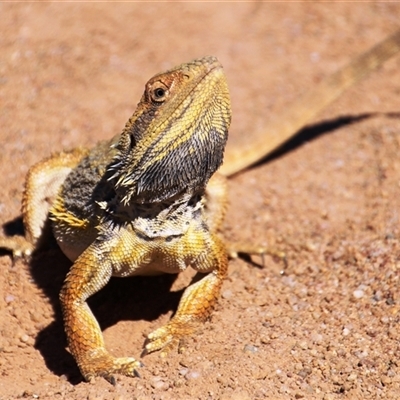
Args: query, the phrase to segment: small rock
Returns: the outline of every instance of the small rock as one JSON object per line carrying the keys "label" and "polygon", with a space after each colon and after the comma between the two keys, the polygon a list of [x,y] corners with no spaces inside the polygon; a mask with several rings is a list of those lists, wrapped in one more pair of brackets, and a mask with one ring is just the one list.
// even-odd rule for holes
{"label": "small rock", "polygon": [[383,295],[382,291],[378,290],[374,293],[373,298],[376,301],[381,301],[383,297]]}
{"label": "small rock", "polygon": [[364,351],[356,351],[355,350],[354,355],[360,359],[366,358],[368,355],[368,351],[366,350],[362,350]]}
{"label": "small rock", "polygon": [[179,388],[183,386],[185,385],[183,384],[185,384],[183,379],[181,378],[176,379],[173,383],[174,387]]}
{"label": "small rock", "polygon": [[201,375],[202,374],[198,371],[194,370],[190,370],[185,376],[186,379],[189,380],[198,379]]}
{"label": "small rock", "polygon": [[298,342],[299,349],[300,347],[302,350],[306,350],[308,349],[308,345],[306,341],[302,341]]}
{"label": "small rock", "polygon": [[347,377],[347,381],[355,381],[357,379],[357,375],[356,373],[352,373]]}
{"label": "small rock", "polygon": [[283,394],[287,394],[286,393],[290,394],[290,390],[288,386],[286,385],[281,385],[280,389],[279,387],[279,392]]}
{"label": "small rock", "polygon": [[313,372],[312,371],[310,368],[307,367],[302,369],[298,372],[298,375],[304,379]]}
{"label": "small rock", "polygon": [[323,336],[321,334],[314,332],[311,335],[311,340],[315,343],[321,343],[323,340]]}
{"label": "small rock", "polygon": [[360,299],[360,298],[364,297],[364,291],[359,289],[357,291],[356,289],[353,293],[353,295],[356,299]]}
{"label": "small rock", "polygon": [[31,320],[36,323],[41,321],[41,316],[38,312],[32,311],[29,312]]}
{"label": "small rock", "polygon": [[179,369],[178,373],[183,376],[184,376],[188,373],[189,369],[187,368],[183,368]]}
{"label": "small rock", "polygon": [[5,296],[5,302],[8,304],[14,301],[15,301],[15,296],[10,294],[9,294]]}
{"label": "small rock", "polygon": [[169,387],[168,383],[162,380],[162,378],[156,376],[155,378],[154,376],[150,384],[154,389],[161,390],[167,390]]}
{"label": "small rock", "polygon": [[396,374],[394,370],[393,369],[389,369],[387,372],[387,376],[390,377],[394,377]]}
{"label": "small rock", "polygon": [[231,299],[233,295],[232,291],[230,290],[225,290],[221,293],[221,297],[225,299]]}
{"label": "small rock", "polygon": [[258,348],[256,346],[252,345],[245,345],[244,349],[243,350],[244,352],[249,353],[254,353],[258,352]]}
{"label": "small rock", "polygon": [[26,334],[22,334],[20,337],[20,341],[24,343],[27,343],[29,340],[29,336]]}

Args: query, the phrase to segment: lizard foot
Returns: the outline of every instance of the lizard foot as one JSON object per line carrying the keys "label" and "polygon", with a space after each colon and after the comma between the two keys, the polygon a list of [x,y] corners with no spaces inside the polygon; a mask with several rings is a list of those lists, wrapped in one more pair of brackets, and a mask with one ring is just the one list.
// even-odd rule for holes
{"label": "lizard foot", "polygon": [[21,258],[28,260],[32,254],[34,248],[33,244],[28,241],[25,237],[21,236],[11,236],[13,237],[0,238],[0,249],[4,249],[8,251],[12,252],[13,261],[14,260]]}
{"label": "lizard foot", "polygon": [[193,322],[184,322],[173,320],[171,320],[168,324],[154,331],[147,336],[145,347],[142,356],[161,349],[160,357],[166,357],[170,351],[177,348],[180,353],[184,350],[182,339],[192,334],[195,330],[195,326]]}
{"label": "lizard foot", "polygon": [[115,358],[106,352],[101,352],[103,353],[87,357],[79,363],[82,374],[87,381],[92,381],[96,376],[102,377],[115,386],[116,383],[114,375],[119,374],[131,377],[140,377],[137,369],[143,366],[141,362],[131,357],[127,357]]}

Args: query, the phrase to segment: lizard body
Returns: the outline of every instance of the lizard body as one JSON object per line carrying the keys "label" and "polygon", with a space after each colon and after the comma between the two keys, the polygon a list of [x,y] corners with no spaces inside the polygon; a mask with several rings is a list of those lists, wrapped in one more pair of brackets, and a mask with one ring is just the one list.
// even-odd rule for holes
{"label": "lizard body", "polygon": [[56,154],[32,167],[27,175],[22,209],[27,239],[6,238],[0,241],[0,247],[10,248],[16,254],[31,252],[40,239],[43,226],[49,216],[54,234],[62,250],[73,262],[60,295],[69,348],[86,380],[101,375],[112,382],[115,372],[133,377],[141,363],[132,357],[115,358],[106,350],[100,327],[85,301],[108,283],[111,276],[151,275],[161,273],[177,273],[191,266],[199,273],[198,279],[185,290],[176,313],[166,325],[149,334],[145,349],[148,353],[160,349],[163,355],[178,344],[181,338],[192,333],[197,325],[207,318],[216,302],[227,270],[229,252],[234,253],[221,239],[219,230],[224,217],[227,200],[225,178],[257,161],[285,141],[307,122],[319,110],[363,74],[375,68],[400,49],[400,31],[349,65],[322,83],[306,99],[310,100],[310,108],[300,100],[282,120],[277,120],[258,143],[240,157],[238,153],[227,153],[228,162],[221,174],[215,173],[222,163],[231,115],[228,88],[222,67],[215,57],[207,57],[196,60],[155,76],[149,80],[136,110],[121,133],[109,141],[101,142],[92,149],[77,149]]}

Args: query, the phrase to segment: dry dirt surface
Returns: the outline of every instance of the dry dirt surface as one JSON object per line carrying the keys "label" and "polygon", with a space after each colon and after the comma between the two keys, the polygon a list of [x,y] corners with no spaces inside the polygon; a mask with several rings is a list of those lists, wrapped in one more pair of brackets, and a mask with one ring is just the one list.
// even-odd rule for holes
{"label": "dry dirt surface", "polygon": [[[224,399],[400,399],[400,296],[399,292],[400,246],[399,226],[400,198],[400,57],[395,58],[332,104],[295,140],[257,166],[230,179],[230,205],[224,231],[229,240],[258,243],[286,253],[287,262],[267,255],[263,268],[258,258],[232,260],[217,310],[196,336],[187,340],[185,353],[162,359],[156,353],[144,357],[141,378],[118,377],[115,387],[101,379],[86,384],[66,347],[57,294],[70,264],[53,243],[29,264],[19,260],[13,263],[9,253],[0,253],[0,399]],[[1,126],[0,181],[0,219],[5,235],[21,232],[19,213],[25,175],[32,164],[62,149],[90,145],[120,132],[138,102],[146,80],[159,71],[207,54],[216,55],[225,67],[234,108],[230,142],[233,147],[252,140],[271,115],[277,115],[304,91],[398,28],[400,5],[393,3],[197,3],[69,3],[0,3],[0,122]],[[115,279],[89,302],[102,327],[108,348],[116,355],[140,355],[145,335],[170,319],[188,276],[139,279]]]}

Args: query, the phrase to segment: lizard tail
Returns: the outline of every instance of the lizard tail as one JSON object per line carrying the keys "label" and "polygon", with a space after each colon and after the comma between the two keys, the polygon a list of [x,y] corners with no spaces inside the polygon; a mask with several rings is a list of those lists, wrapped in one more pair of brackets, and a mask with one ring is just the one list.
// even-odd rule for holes
{"label": "lizard tail", "polygon": [[257,135],[248,148],[228,150],[225,155],[225,161],[220,170],[223,175],[230,176],[246,168],[259,161],[286,142],[308,123],[317,114],[346,90],[400,51],[400,29],[392,35],[358,57],[350,63],[338,71],[322,80],[317,86],[300,97],[277,118],[270,120],[263,132]]}

